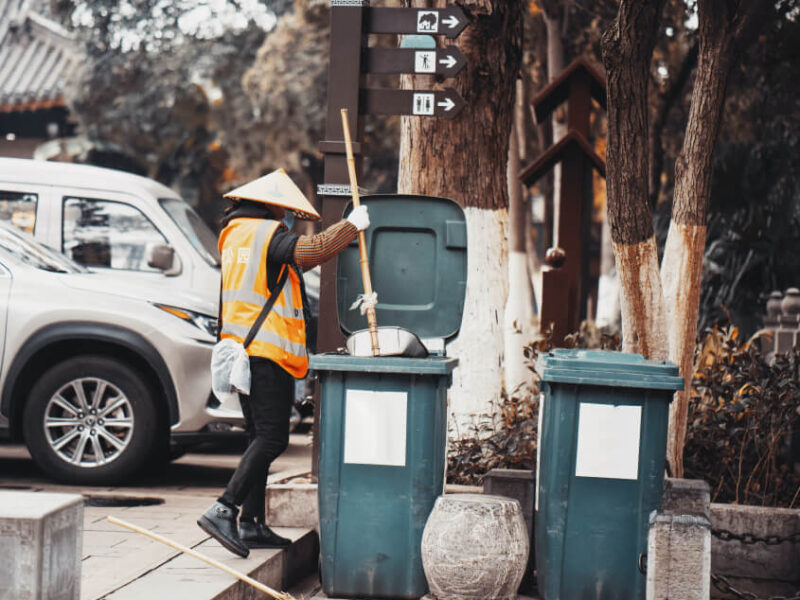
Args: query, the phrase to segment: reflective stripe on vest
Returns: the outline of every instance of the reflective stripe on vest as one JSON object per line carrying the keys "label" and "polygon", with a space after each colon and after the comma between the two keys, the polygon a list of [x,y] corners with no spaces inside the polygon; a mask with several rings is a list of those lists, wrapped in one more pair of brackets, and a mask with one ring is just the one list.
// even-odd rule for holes
{"label": "reflective stripe on vest", "polygon": [[[266,273],[266,266],[268,247],[280,224],[273,220],[238,218],[231,221],[220,234],[219,247],[222,259],[222,323],[221,338],[231,338],[242,343],[269,297]],[[300,378],[306,375],[308,367],[300,278],[289,265],[283,265],[282,269],[289,269],[288,277],[271,311],[247,349],[248,355],[269,358],[295,377]]]}

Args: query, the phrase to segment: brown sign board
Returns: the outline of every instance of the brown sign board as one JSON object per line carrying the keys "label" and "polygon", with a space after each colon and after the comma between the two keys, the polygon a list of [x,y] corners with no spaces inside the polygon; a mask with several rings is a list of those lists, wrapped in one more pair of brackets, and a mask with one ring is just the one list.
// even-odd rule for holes
{"label": "brown sign board", "polygon": [[366,32],[377,34],[416,34],[443,35],[451,39],[455,38],[466,28],[468,21],[462,9],[456,5],[451,5],[441,9],[407,8],[391,8],[379,7],[366,9]]}
{"label": "brown sign board", "polygon": [[369,48],[365,49],[363,61],[364,71],[368,73],[392,73],[434,74],[449,78],[454,77],[466,66],[466,59],[457,47],[452,46],[442,49]]}
{"label": "brown sign board", "polygon": [[453,119],[464,109],[465,101],[452,87],[444,90],[406,90],[384,89],[362,89],[360,102],[362,113],[377,115],[401,115],[443,117],[447,119]]}

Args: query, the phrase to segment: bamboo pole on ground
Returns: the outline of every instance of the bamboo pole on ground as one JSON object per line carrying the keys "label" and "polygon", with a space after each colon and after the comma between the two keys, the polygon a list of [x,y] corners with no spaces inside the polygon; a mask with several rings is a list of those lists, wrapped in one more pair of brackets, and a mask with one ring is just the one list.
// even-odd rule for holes
{"label": "bamboo pole on ground", "polygon": [[277,600],[295,600],[293,596],[287,593],[277,591],[259,582],[245,574],[235,570],[222,563],[204,555],[192,549],[138,526],[108,515],[107,520],[111,523],[143,535],[180,551],[219,569],[261,591]]}
{"label": "bamboo pole on ground", "polygon": [[[348,120],[348,109],[341,109],[342,125],[344,135],[352,199],[354,208],[360,207],[360,202],[354,158]],[[371,299],[373,294],[364,231],[359,231],[358,235],[359,251],[365,299]],[[379,340],[376,314],[374,305],[368,303],[366,313],[371,340],[373,356],[380,356]]]}

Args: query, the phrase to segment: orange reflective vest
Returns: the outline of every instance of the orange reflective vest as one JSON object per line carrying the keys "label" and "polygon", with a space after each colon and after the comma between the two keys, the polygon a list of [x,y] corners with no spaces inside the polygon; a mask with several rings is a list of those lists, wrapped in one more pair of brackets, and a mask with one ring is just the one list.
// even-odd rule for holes
{"label": "orange reflective vest", "polygon": [[[218,244],[221,256],[222,288],[222,323],[221,338],[231,338],[242,343],[269,298],[266,268],[268,247],[273,236],[281,225],[278,221],[253,218],[235,218],[221,232]],[[295,270],[288,265],[283,265],[282,269],[289,269],[288,277],[275,304],[246,351],[248,355],[267,358],[275,362],[296,378],[304,378],[308,371],[308,361],[300,279]]]}

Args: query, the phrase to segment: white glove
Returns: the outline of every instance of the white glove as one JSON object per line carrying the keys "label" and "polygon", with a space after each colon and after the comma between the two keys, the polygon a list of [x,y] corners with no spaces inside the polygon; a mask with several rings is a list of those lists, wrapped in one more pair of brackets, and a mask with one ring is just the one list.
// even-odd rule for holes
{"label": "white glove", "polygon": [[347,219],[351,223],[356,227],[358,231],[362,231],[369,227],[370,223],[367,206],[361,205],[353,209]]}

